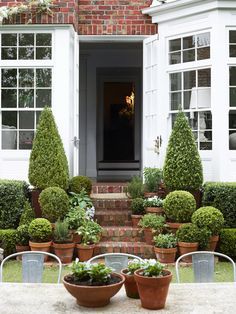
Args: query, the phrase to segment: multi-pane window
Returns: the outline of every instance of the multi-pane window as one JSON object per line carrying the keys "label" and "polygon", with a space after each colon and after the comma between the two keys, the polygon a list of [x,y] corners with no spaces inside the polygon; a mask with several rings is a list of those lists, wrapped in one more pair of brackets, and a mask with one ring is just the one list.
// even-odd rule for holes
{"label": "multi-pane window", "polygon": [[236,150],[236,66],[231,66],[229,69],[229,91],[230,101],[229,120],[229,149],[232,150]]}
{"label": "multi-pane window", "polygon": [[184,37],[179,38],[172,40],[169,41],[169,64],[175,64],[184,63],[188,62],[202,60],[211,58],[210,57],[210,32],[205,32],[207,33],[203,33],[195,35]]}
{"label": "multi-pane window", "polygon": [[[51,106],[52,83],[52,68],[48,66],[42,67],[42,60],[51,59],[52,54],[51,47],[52,34],[46,33],[30,33],[4,34],[1,34],[1,59],[4,60],[4,66],[1,67],[0,74],[0,117],[1,139],[1,149],[9,149],[13,150],[18,149],[22,150],[27,149],[31,149],[35,131],[39,118],[41,112],[45,106]],[[26,60],[18,67],[15,60]],[[35,60],[41,60],[38,66]],[[32,65],[30,60],[34,60]]]}
{"label": "multi-pane window", "polygon": [[208,69],[201,69],[181,72],[171,73],[170,76],[170,107],[172,118],[172,126],[173,126],[178,110],[181,109],[185,112],[188,119],[198,146],[200,150],[212,150],[212,117],[210,109],[211,105],[211,70],[207,68]]}
{"label": "multi-pane window", "polygon": [[229,30],[229,53],[230,57],[236,57],[236,32],[235,30],[231,30],[230,32]]}

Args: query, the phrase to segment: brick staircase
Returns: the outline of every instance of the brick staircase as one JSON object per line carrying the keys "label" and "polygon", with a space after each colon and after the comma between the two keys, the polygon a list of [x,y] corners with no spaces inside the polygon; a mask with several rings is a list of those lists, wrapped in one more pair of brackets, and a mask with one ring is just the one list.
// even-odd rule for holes
{"label": "brick staircase", "polygon": [[147,245],[144,241],[143,232],[140,232],[140,229],[132,227],[131,217],[130,202],[125,193],[126,183],[94,183],[91,196],[96,210],[95,218],[103,228],[103,231],[101,240],[96,246],[95,251],[95,255],[106,253],[119,253],[117,252],[134,254],[144,258],[150,258],[155,257],[152,245]]}

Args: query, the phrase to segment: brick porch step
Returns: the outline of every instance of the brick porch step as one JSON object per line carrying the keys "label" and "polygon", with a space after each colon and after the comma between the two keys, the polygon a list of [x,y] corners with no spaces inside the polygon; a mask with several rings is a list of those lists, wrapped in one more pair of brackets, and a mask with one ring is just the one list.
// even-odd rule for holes
{"label": "brick porch step", "polygon": [[139,242],[144,241],[143,231],[140,231],[140,228],[135,228],[127,226],[113,226],[111,227],[103,227],[102,238],[101,240],[104,241],[108,241],[121,242],[119,241],[126,242]]}
{"label": "brick porch step", "polygon": [[126,191],[127,183],[125,182],[105,182],[107,183],[102,182],[92,183],[92,193],[96,194],[99,193],[125,193]]}
{"label": "brick porch step", "polygon": [[101,242],[97,244],[94,251],[94,255],[97,255],[107,253],[126,253],[133,254],[139,256],[143,258],[155,258],[155,254],[152,245],[149,245],[144,242],[119,242],[105,241],[101,241]]}
{"label": "brick porch step", "polygon": [[96,209],[95,216],[95,220],[102,226],[130,226],[132,225],[131,218],[131,211],[125,210],[127,211],[116,210],[110,211],[106,210],[102,210]]}

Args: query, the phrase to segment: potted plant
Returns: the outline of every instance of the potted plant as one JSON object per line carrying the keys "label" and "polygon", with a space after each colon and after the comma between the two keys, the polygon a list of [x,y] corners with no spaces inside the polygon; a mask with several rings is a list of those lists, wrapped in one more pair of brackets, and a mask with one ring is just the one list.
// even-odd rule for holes
{"label": "potted plant", "polygon": [[162,170],[158,168],[145,167],[143,172],[145,185],[145,191],[144,196],[147,197],[151,197],[155,195],[157,195],[158,188],[161,182],[162,176]]}
{"label": "potted plant", "polygon": [[144,200],[141,198],[136,198],[131,200],[131,209],[132,213],[131,217],[132,221],[132,224],[134,228],[137,228],[140,220],[144,214],[145,213],[144,204]]}
{"label": "potted plant", "polygon": [[139,225],[144,231],[144,235],[146,243],[150,245],[153,245],[153,235],[163,232],[162,231],[165,226],[165,217],[154,214],[145,214],[141,219],[139,223]]}
{"label": "potted plant", "polygon": [[125,280],[123,274],[113,273],[111,268],[107,267],[103,264],[100,263],[92,264],[75,261],[72,266],[72,274],[64,276],[63,283],[68,292],[74,297],[79,305],[87,307],[101,307],[106,305],[110,303],[110,298],[114,296],[121,288]]}
{"label": "potted plant", "polygon": [[99,242],[101,235],[102,231],[102,227],[97,223],[91,220],[87,220],[86,222],[77,229],[77,233],[81,236],[81,242],[80,244],[76,244],[77,249],[77,253],[80,261],[85,261],[90,259],[93,255],[94,248],[96,243]]}
{"label": "potted plant", "polygon": [[29,238],[28,225],[24,224],[23,224],[19,226],[18,226],[16,234],[16,252],[30,251],[29,242]]}
{"label": "potted plant", "polygon": [[68,223],[68,227],[72,236],[74,244],[75,243],[80,243],[81,241],[81,236],[77,233],[77,229],[85,223],[88,219],[85,209],[78,206],[74,207],[71,207],[65,218],[66,222]]}
{"label": "potted plant", "polygon": [[75,246],[70,233],[69,230],[67,221],[62,221],[58,220],[55,224],[55,227],[53,233],[53,246],[55,254],[60,258],[62,263],[67,264],[67,263],[71,263],[73,257],[74,247]]}
{"label": "potted plant", "polygon": [[142,265],[144,261],[137,259],[133,259],[128,262],[128,265],[126,269],[122,269],[121,273],[124,275],[125,279],[125,284],[124,282],[126,293],[126,295],[130,298],[139,299],[139,295],[137,286],[136,282],[134,278],[134,272],[142,267]]}
{"label": "potted plant", "polygon": [[[29,233],[30,239],[29,244],[32,251],[39,251],[50,252],[52,233],[52,228],[51,224],[47,219],[43,218],[35,218],[29,225],[28,231]],[[45,256],[45,261],[47,260],[47,256]]]}
{"label": "potted plant", "polygon": [[162,209],[163,204],[163,200],[157,196],[153,196],[153,197],[148,198],[144,200],[144,205],[146,213],[154,213],[160,215],[164,214],[163,213],[163,207]]}
{"label": "potted plant", "polygon": [[83,188],[88,195],[91,193],[92,187],[92,181],[86,176],[75,176],[71,178],[69,182],[69,187],[70,191],[76,193],[80,193]]}
{"label": "potted plant", "polygon": [[165,199],[163,203],[163,205],[164,211],[169,221],[167,223],[172,232],[175,233],[176,231],[182,223],[190,222],[191,221],[191,217],[193,213],[196,209],[196,202],[192,194],[186,191],[173,191],[168,194]]}
{"label": "potted plant", "polygon": [[166,233],[168,234],[158,234],[160,235],[154,237],[154,249],[156,256],[157,259],[162,263],[174,263],[177,251],[177,239],[175,235],[171,233]]}
{"label": "potted plant", "polygon": [[150,260],[145,260],[145,262],[142,266],[140,270],[136,270],[134,273],[135,280],[137,284],[142,307],[147,309],[156,310],[161,309],[165,307],[166,300],[169,288],[169,285],[172,279],[172,274],[169,270],[165,270],[163,264],[156,260],[152,259]]}
{"label": "potted plant", "polygon": [[[191,223],[188,223],[183,225],[178,229],[176,233],[180,255],[181,255],[199,250],[198,249],[199,243],[199,230],[197,226]],[[191,255],[186,257],[182,259],[182,260],[187,263],[191,263],[192,261]]]}
{"label": "potted plant", "polygon": [[216,249],[217,243],[219,240],[219,235],[220,231],[223,227],[224,223],[224,219],[223,215],[219,210],[214,207],[210,206],[205,206],[207,207],[202,207],[198,209],[193,213],[192,218],[192,223],[196,224],[200,229],[206,228],[210,230],[211,234],[207,248],[209,250],[213,251]]}
{"label": "potted plant", "polygon": [[127,187],[127,194],[130,198],[134,199],[135,198],[142,198],[144,195],[144,188],[142,180],[142,178],[138,176],[134,176],[128,184]]}

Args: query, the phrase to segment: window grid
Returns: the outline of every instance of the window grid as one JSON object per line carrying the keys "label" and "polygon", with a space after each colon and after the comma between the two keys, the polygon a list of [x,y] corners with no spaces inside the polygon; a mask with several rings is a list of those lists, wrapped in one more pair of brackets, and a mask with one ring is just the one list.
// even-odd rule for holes
{"label": "window grid", "polygon": [[229,150],[236,150],[236,65],[229,66],[229,123]]}

